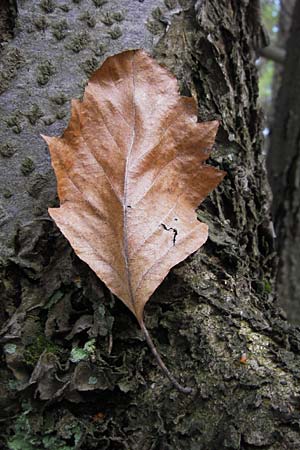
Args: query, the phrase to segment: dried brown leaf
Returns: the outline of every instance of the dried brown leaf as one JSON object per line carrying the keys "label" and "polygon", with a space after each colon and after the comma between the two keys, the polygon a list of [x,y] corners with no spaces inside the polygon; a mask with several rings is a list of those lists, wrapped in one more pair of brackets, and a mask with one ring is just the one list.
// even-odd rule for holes
{"label": "dried brown leaf", "polygon": [[224,176],[224,172],[204,164],[214,141],[218,125],[217,121],[197,123],[197,107],[194,99],[179,96],[176,78],[141,50],[127,51],[107,59],[100,69],[95,72],[85,90],[83,101],[73,100],[71,121],[62,137],[44,137],[49,146],[53,165],[57,179],[60,208],[49,209],[49,213],[81,259],[87,263],[115,295],[123,301],[142,325],[144,307],[151,295],[173,266],[201,247],[208,237],[208,227],[197,220],[195,210],[211,190],[217,186]]}

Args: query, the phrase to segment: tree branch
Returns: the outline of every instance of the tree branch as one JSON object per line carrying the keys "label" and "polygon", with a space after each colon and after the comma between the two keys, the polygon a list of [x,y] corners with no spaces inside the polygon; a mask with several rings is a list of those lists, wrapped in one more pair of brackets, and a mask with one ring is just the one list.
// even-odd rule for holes
{"label": "tree branch", "polygon": [[267,46],[269,47],[262,48],[258,50],[259,57],[260,56],[273,61],[280,64],[284,64],[286,55],[286,51],[284,49],[277,47],[271,46]]}

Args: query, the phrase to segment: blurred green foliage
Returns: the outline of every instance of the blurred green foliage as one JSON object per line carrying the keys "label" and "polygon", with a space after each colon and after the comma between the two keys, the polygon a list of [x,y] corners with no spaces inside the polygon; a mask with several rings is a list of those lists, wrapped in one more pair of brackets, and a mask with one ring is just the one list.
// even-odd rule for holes
{"label": "blurred green foliage", "polygon": [[268,32],[272,44],[276,41],[278,29],[277,25],[278,25],[279,14],[280,10],[280,4],[279,0],[261,0],[261,4],[262,20],[264,25]]}
{"label": "blurred green foliage", "polygon": [[[280,0],[261,0],[262,21],[267,31],[270,38],[271,44],[275,44],[278,30],[278,23],[280,8]],[[274,63],[275,62],[260,58],[258,63],[259,69],[259,88],[260,100],[263,105],[271,103],[272,91],[272,82],[274,70]]]}

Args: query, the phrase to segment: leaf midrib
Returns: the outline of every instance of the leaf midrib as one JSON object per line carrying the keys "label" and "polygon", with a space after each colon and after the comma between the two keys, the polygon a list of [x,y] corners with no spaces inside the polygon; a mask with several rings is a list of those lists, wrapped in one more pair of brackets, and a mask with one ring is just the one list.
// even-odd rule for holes
{"label": "leaf midrib", "polygon": [[134,143],[135,139],[136,118],[135,95],[135,82],[134,71],[135,67],[134,62],[135,53],[133,53],[132,60],[132,103],[133,113],[132,136],[131,141],[126,160],[125,172],[124,177],[124,186],[123,209],[123,243],[125,266],[126,274],[128,285],[129,300],[137,317],[137,313],[134,300],[131,278],[131,275],[129,267],[128,242],[128,232],[127,234],[128,226],[128,213],[127,196],[128,192],[129,166],[130,158]]}

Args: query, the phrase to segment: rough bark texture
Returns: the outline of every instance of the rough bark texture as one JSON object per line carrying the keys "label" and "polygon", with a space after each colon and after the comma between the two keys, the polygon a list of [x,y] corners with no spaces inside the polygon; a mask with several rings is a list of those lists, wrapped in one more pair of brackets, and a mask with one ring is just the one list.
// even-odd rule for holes
{"label": "rough bark texture", "polygon": [[290,320],[295,323],[300,324],[300,279],[299,274],[300,252],[300,189],[299,185],[300,163],[300,49],[299,45],[300,39],[300,0],[296,2],[290,37],[287,44],[287,57],[284,74],[275,109],[275,118],[272,131],[270,150],[268,158],[268,166],[273,194],[273,210],[279,258],[279,265],[277,279],[277,287],[278,297]]}
{"label": "rough bark texture", "polygon": [[[123,0],[121,9],[119,1],[83,0],[20,0],[14,38],[2,49],[1,144],[2,181],[1,185],[2,293],[2,339],[4,350],[2,359],[0,400],[3,431],[1,445],[4,449],[104,449],[150,450],[297,449],[299,445],[299,403],[300,333],[287,325],[274,305],[270,290],[272,267],[272,244],[265,193],[265,176],[261,154],[260,113],[256,106],[257,92],[254,44],[258,42],[259,27],[256,2],[175,0],[145,1]],[[211,163],[227,171],[228,175],[222,185],[201,207],[198,216],[210,226],[210,238],[204,248],[172,271],[145,309],[146,322],[166,362],[177,378],[196,389],[191,397],[176,392],[157,367],[142,338],[135,319],[120,301],[113,299],[84,263],[79,261],[47,215],[47,207],[57,205],[55,181],[46,147],[39,134],[59,135],[68,123],[71,97],[80,97],[89,73],[110,54],[142,46],[178,77],[183,95],[193,95],[199,101],[199,120],[218,119],[222,121]]]}

